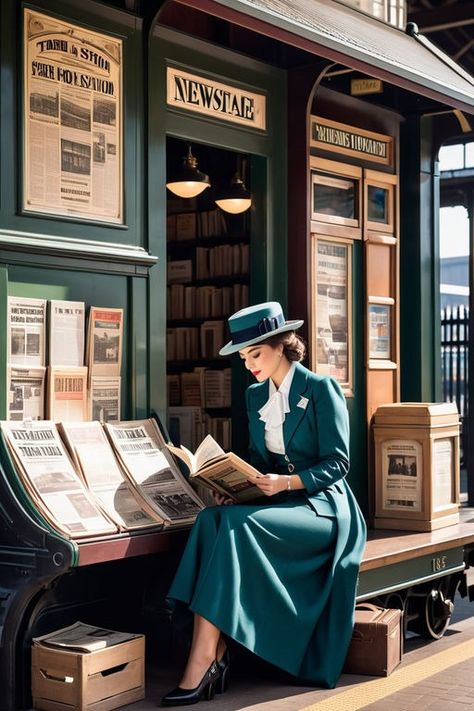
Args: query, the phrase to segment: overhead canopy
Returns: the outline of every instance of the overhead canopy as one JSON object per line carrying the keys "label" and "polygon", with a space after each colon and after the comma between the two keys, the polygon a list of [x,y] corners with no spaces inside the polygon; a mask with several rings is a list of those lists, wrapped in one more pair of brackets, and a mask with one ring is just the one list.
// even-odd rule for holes
{"label": "overhead canopy", "polygon": [[328,58],[405,88],[474,114],[474,79],[450,58],[415,30],[409,34],[334,0],[177,0],[197,8],[305,50]]}

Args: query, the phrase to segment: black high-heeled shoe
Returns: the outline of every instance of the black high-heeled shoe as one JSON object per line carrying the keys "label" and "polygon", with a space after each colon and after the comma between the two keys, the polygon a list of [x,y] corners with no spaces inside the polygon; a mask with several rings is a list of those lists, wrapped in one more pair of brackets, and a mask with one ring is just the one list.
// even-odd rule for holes
{"label": "black high-heeled shoe", "polygon": [[221,694],[227,691],[229,685],[230,673],[230,657],[229,652],[227,647],[224,653],[220,660],[216,660],[220,671],[220,675],[216,683],[216,693]]}
{"label": "black high-heeled shoe", "polygon": [[214,660],[204,675],[197,687],[190,689],[185,689],[177,687],[164,696],[161,701],[161,706],[173,706],[188,705],[196,703],[203,698],[207,700],[213,700],[216,687],[216,683],[220,676],[220,670],[218,662]]}

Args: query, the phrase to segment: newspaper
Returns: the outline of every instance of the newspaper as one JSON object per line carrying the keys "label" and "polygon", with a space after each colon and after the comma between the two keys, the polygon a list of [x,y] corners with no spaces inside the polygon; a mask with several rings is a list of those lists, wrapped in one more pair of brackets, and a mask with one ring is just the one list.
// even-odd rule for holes
{"label": "newspaper", "polygon": [[53,647],[77,649],[89,652],[95,651],[135,639],[141,636],[136,634],[124,632],[113,631],[106,629],[85,624],[80,622],[77,622],[69,626],[48,634],[33,638],[34,643]]}
{"label": "newspaper", "polygon": [[43,367],[36,367],[26,368],[9,366],[7,370],[7,420],[20,421],[27,419],[38,420],[44,419],[44,408],[45,376],[46,369]]}
{"label": "newspaper", "polygon": [[122,347],[123,309],[117,308],[104,308],[91,306],[88,325],[87,364],[90,369],[90,377],[99,375],[106,376],[119,376],[121,369]]}
{"label": "newspaper", "polygon": [[128,530],[153,526],[164,523],[162,519],[142,501],[142,506],[137,499],[137,495],[128,481],[126,481],[106,435],[100,423],[96,421],[92,422],[59,423],[58,428],[77,467],[81,472],[88,487],[99,501],[111,519],[117,523],[120,528]]}
{"label": "newspaper", "polygon": [[48,367],[47,390],[47,418],[56,422],[61,421],[82,421],[87,420],[88,413],[87,402],[87,367],[53,367]]}
{"label": "newspaper", "polygon": [[49,305],[49,366],[72,366],[79,367],[84,365],[85,302],[57,300],[50,300]]}
{"label": "newspaper", "polygon": [[202,502],[181,474],[168,449],[154,420],[148,419],[114,424],[108,423],[104,425],[117,455],[123,464],[126,472],[133,483],[164,520],[166,525],[181,525],[193,522],[197,514],[203,507]]}
{"label": "newspaper", "polygon": [[8,361],[11,365],[30,366],[45,366],[45,326],[46,300],[23,297],[8,296]]}
{"label": "newspaper", "polygon": [[25,8],[24,13],[24,209],[43,213],[75,216],[116,223],[123,222],[122,188],[123,184],[122,111],[122,40],[116,37],[87,30],[77,25]]}
{"label": "newspaper", "polygon": [[89,402],[89,418],[92,420],[97,420],[101,422],[115,422],[120,420],[120,404],[121,382],[120,376],[109,377],[103,376],[92,376],[90,379]]}
{"label": "newspaper", "polygon": [[100,510],[77,474],[65,450],[54,423],[49,421],[16,423],[2,421],[0,425],[20,477],[25,487],[37,507],[54,527],[73,538],[102,534],[115,533],[117,529]]}

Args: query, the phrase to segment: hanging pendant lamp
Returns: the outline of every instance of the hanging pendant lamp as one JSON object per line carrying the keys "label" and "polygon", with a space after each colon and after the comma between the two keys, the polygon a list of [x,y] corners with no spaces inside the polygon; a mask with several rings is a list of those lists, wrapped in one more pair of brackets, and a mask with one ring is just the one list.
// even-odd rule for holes
{"label": "hanging pendant lamp", "polygon": [[182,165],[178,167],[166,185],[169,190],[176,195],[183,198],[192,198],[197,196],[210,186],[209,176],[198,170],[197,165],[197,159],[192,154],[190,144],[187,155],[182,158]]}
{"label": "hanging pendant lamp", "polygon": [[239,214],[249,209],[252,203],[251,194],[246,188],[243,181],[240,176],[239,172],[236,172],[227,188],[223,190],[216,201],[216,204],[224,211],[233,214]]}

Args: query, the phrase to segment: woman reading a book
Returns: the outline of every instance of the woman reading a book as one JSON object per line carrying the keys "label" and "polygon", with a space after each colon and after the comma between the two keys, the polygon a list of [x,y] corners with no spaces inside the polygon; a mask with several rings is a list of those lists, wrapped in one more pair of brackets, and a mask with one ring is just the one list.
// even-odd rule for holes
{"label": "woman reading a book", "polygon": [[214,691],[225,691],[230,672],[225,639],[233,639],[267,661],[308,683],[329,688],[334,687],[342,669],[352,632],[357,575],[365,541],[366,526],[354,496],[345,479],[349,469],[349,442],[348,415],[345,400],[339,385],[332,378],[316,375],[301,365],[305,347],[295,331],[303,321],[285,321],[280,304],[272,301],[243,309],[228,319],[232,340],[220,352],[221,356],[237,353],[257,381],[246,392],[249,422],[251,463],[262,473],[254,479],[262,497],[247,504],[225,505],[229,502],[217,497],[218,505],[204,509],[197,517],[168,597],[188,606],[195,618],[190,656],[179,686],[162,698],[163,705],[183,705],[214,696]]}

